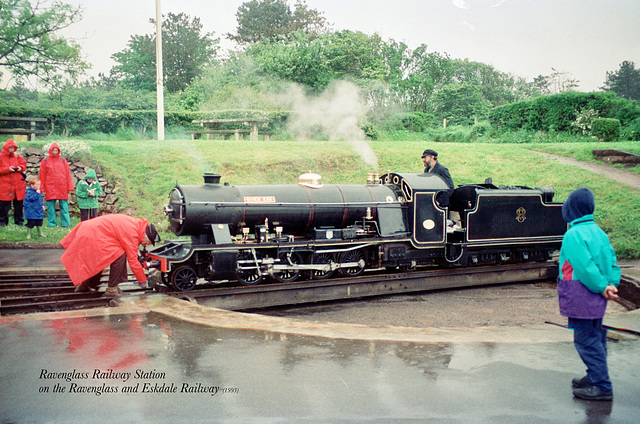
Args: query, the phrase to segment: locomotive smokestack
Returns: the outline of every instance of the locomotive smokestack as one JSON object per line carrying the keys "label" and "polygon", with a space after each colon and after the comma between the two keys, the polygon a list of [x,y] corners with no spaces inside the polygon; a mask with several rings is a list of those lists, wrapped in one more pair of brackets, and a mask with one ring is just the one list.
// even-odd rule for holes
{"label": "locomotive smokestack", "polygon": [[221,176],[220,174],[212,173],[204,173],[203,176],[205,185],[206,184],[215,184],[219,185],[220,184]]}

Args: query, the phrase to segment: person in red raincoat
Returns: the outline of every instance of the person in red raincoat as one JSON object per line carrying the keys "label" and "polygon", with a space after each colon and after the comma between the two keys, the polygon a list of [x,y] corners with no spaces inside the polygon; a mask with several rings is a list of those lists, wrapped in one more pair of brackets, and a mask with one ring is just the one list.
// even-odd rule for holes
{"label": "person in red raincoat", "polygon": [[147,279],[144,269],[138,259],[139,245],[145,246],[160,241],[157,231],[146,219],[138,219],[122,214],[111,214],[97,217],[90,220],[80,222],[60,243],[66,250],[62,255],[61,260],[77,291],[89,291],[98,287],[102,272],[106,267],[110,265],[110,272],[108,284],[105,295],[111,297],[121,296],[122,292],[118,286],[120,282],[127,281],[127,262],[142,288],[148,288]]}
{"label": "person in red raincoat", "polygon": [[48,227],[57,227],[56,205],[57,200],[60,208],[60,219],[62,227],[70,227],[70,218],[68,208],[68,193],[75,189],[67,160],[61,156],[61,151],[59,145],[54,141],[50,146],[48,152],[48,156],[41,161],[39,175],[41,182],[41,192],[45,196],[47,211]]}
{"label": "person in red raincoat", "polygon": [[26,183],[24,177],[27,165],[26,161],[21,155],[17,153],[17,145],[13,139],[7,139],[0,154],[0,227],[8,226],[8,214],[13,203],[14,211],[14,221],[16,225],[22,225],[24,220],[23,217],[23,202],[26,191]]}

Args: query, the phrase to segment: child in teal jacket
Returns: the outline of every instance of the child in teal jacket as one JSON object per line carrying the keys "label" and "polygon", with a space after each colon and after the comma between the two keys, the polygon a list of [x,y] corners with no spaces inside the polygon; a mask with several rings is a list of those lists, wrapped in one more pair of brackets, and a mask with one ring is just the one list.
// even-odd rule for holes
{"label": "child in teal jacket", "polygon": [[608,372],[607,359],[606,330],[602,324],[608,300],[616,299],[621,272],[616,263],[616,255],[605,232],[594,221],[595,200],[593,193],[587,188],[582,187],[573,191],[564,203],[562,209],[563,219],[570,224],[563,238],[559,259],[560,275],[558,281],[558,293],[560,313],[568,318],[568,326],[574,330],[574,344],[582,360],[587,367],[587,376],[573,379],[574,396],[584,399],[609,401],[613,399],[612,387]]}
{"label": "child in teal jacket", "polygon": [[102,190],[99,182],[98,182],[96,173],[94,169],[89,169],[83,179],[79,181],[76,187],[76,192],[77,200],[81,215],[81,221],[85,221],[92,218],[96,217],[98,213],[99,203],[98,197],[102,194]]}

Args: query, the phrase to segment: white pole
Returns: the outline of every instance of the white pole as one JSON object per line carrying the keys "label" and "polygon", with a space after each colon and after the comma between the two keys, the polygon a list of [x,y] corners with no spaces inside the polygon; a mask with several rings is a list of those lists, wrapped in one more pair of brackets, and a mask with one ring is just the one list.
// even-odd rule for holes
{"label": "white pole", "polygon": [[165,137],[164,130],[164,107],[163,84],[163,77],[162,32],[161,0],[156,0],[156,70],[157,76],[156,80],[157,98],[157,137],[158,141],[164,141]]}

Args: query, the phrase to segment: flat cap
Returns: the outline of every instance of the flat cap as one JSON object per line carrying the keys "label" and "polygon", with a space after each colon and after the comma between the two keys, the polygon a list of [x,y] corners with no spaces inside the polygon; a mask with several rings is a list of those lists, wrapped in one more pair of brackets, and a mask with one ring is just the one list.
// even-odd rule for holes
{"label": "flat cap", "polygon": [[423,158],[426,156],[432,156],[436,158],[437,158],[438,154],[435,150],[429,149],[425,149],[421,157]]}
{"label": "flat cap", "polygon": [[161,241],[160,237],[157,231],[153,225],[149,223],[145,231],[145,234],[151,243],[155,246],[155,243]]}

